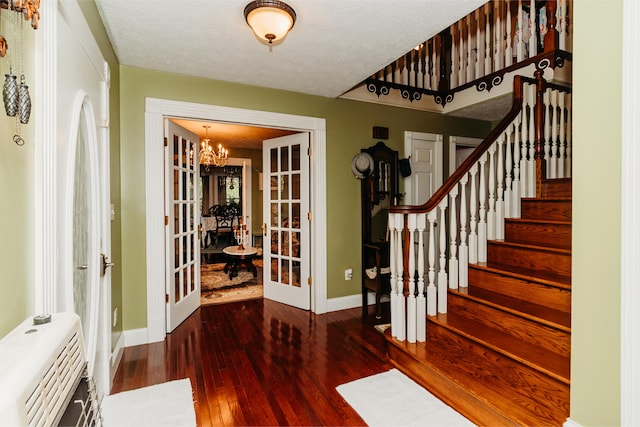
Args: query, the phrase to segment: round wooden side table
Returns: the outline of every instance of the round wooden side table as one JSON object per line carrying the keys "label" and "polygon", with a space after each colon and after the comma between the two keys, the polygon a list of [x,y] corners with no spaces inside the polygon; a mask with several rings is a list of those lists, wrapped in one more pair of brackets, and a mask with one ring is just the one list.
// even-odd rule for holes
{"label": "round wooden side table", "polygon": [[223,248],[223,252],[227,255],[228,260],[224,268],[224,272],[229,274],[230,279],[237,276],[240,268],[244,266],[247,270],[253,273],[253,277],[257,277],[257,270],[252,261],[257,253],[257,248],[253,247],[246,247],[241,249],[236,245]]}

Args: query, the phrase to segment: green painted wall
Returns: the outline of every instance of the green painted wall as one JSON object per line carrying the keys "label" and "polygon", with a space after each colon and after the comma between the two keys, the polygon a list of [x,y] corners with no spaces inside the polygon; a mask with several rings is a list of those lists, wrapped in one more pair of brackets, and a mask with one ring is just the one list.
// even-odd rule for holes
{"label": "green painted wall", "polygon": [[[354,154],[376,142],[371,136],[372,126],[385,126],[389,128],[388,146],[401,151],[403,144],[403,132],[407,130],[468,136],[483,136],[490,130],[490,123],[446,117],[436,114],[366,103],[307,95],[170,74],[123,66],[120,71],[121,85],[121,148],[123,299],[125,330],[146,327],[145,217],[144,120],[145,97],[149,97],[325,118],[327,133],[327,230],[328,299],[360,293],[360,183],[351,173],[350,165]],[[354,268],[353,280],[345,282],[343,271],[347,268]],[[162,191],[160,182],[157,191]]]}
{"label": "green painted wall", "polygon": [[573,160],[573,267],[571,395],[571,419],[583,426],[620,426],[620,259],[621,227],[620,223],[621,143],[621,44],[622,0],[581,0],[575,2],[574,17],[574,37]]}
{"label": "green painted wall", "polygon": [[[34,194],[34,132],[36,119],[33,106],[29,123],[17,130],[15,118],[6,116],[4,103],[0,103],[0,222],[2,229],[0,240],[0,271],[3,275],[0,279],[0,338],[20,323],[28,316],[34,314],[34,299],[35,277],[34,273],[35,231],[33,225],[35,221]],[[3,85],[11,65],[13,74],[17,74],[17,84],[21,83],[18,68],[23,70],[33,104],[37,101],[34,88],[35,79],[34,50],[35,33],[27,23],[22,32],[23,56],[24,62],[23,69],[12,62],[12,55],[17,52],[18,42],[11,38],[15,24],[14,14],[2,8],[0,15],[2,33],[7,39],[9,48],[5,57],[0,59],[0,73]],[[21,135],[25,145],[19,146],[12,141],[15,134]]]}

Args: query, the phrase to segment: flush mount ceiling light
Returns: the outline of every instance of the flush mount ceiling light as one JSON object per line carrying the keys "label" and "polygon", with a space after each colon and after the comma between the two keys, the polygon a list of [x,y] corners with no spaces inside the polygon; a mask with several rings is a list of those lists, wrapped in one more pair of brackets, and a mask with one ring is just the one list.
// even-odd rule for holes
{"label": "flush mount ceiling light", "polygon": [[274,41],[278,41],[284,38],[296,22],[296,12],[287,4],[278,0],[255,0],[245,6],[244,13],[245,19],[256,35],[270,44]]}

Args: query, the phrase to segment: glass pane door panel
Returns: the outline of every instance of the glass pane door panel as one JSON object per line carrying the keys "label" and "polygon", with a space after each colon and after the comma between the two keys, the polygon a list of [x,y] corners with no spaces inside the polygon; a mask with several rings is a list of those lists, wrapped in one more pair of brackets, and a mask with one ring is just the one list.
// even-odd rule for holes
{"label": "glass pane door panel", "polygon": [[271,247],[265,254],[265,297],[299,307],[310,308],[310,288],[307,279],[310,275],[309,256],[309,222],[300,218],[309,211],[309,161],[308,157],[309,135],[302,133],[264,141],[263,164],[270,166],[266,180],[270,186],[270,190],[265,192],[265,217],[270,235]]}

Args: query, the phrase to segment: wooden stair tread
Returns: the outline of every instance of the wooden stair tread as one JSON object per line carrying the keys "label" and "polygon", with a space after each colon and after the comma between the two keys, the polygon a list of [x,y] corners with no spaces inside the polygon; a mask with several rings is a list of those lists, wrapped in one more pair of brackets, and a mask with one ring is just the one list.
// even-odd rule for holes
{"label": "wooden stair tread", "polygon": [[498,245],[532,249],[541,251],[557,253],[560,254],[571,255],[571,250],[569,249],[554,248],[550,247],[519,243],[514,242],[510,242],[502,240],[499,240],[490,240],[489,243]]}
{"label": "wooden stair tread", "polygon": [[504,295],[499,294],[479,288],[468,287],[467,292],[469,296],[481,299],[486,303],[497,306],[521,316],[570,333],[571,314],[562,311]]}
{"label": "wooden stair tread", "polygon": [[[567,385],[543,374],[538,374],[537,382],[554,396],[553,401],[540,398],[531,399],[530,393],[537,386],[521,382],[533,379],[530,374],[521,375],[504,366],[506,358],[492,355],[493,350],[481,346],[464,347],[464,338],[459,342],[451,342],[434,339],[426,342],[410,343],[392,338],[388,330],[385,334],[392,363],[439,398],[479,425],[560,425],[568,415],[568,402],[569,394]],[[559,415],[557,408],[552,409],[547,405],[564,407]],[[479,368],[478,363],[487,363],[488,367]],[[523,369],[532,369],[523,365]]]}
{"label": "wooden stair tread", "polygon": [[570,379],[570,362],[569,358],[522,341],[515,340],[513,336],[499,330],[481,325],[452,313],[443,314],[439,313],[435,316],[428,316],[428,320],[432,321],[481,345],[485,346],[514,360],[526,365],[559,381],[569,385]]}
{"label": "wooden stair tread", "polygon": [[571,225],[572,223],[571,221],[559,220],[548,220],[529,218],[531,219],[523,218],[505,218],[505,222],[524,223],[550,224],[557,225]]}
{"label": "wooden stair tread", "polygon": [[496,268],[489,265],[485,262],[479,262],[474,264],[469,264],[469,268],[474,268],[486,270],[494,273],[529,281],[563,289],[571,290],[571,284],[556,280],[552,278],[540,277],[533,277],[529,275],[520,273],[516,271],[510,271],[504,270],[500,268]]}

